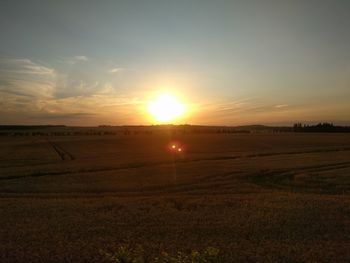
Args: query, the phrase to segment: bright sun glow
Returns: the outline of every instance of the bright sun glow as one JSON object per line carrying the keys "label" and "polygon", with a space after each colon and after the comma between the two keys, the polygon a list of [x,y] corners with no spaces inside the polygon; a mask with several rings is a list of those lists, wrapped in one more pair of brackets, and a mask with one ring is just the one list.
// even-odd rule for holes
{"label": "bright sun glow", "polygon": [[150,102],[148,105],[148,111],[153,117],[156,121],[160,122],[164,122],[171,121],[184,114],[185,110],[185,106],[177,100],[172,96],[167,94],[163,94],[163,95],[158,96],[155,100]]}

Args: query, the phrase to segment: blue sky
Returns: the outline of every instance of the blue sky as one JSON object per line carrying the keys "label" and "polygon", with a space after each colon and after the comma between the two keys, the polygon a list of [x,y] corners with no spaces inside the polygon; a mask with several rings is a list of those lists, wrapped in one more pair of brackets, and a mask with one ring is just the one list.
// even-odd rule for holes
{"label": "blue sky", "polygon": [[173,93],[192,109],[178,123],[234,125],[258,123],[284,125],[299,121],[306,122],[330,121],[342,124],[350,124],[350,15],[350,1],[317,0],[293,1],[279,0],[251,1],[165,1],[69,1],[3,0],[0,4],[0,122],[4,124],[66,124],[70,125],[129,124],[151,124],[152,120],[145,116],[145,105],[153,96],[161,91]]}

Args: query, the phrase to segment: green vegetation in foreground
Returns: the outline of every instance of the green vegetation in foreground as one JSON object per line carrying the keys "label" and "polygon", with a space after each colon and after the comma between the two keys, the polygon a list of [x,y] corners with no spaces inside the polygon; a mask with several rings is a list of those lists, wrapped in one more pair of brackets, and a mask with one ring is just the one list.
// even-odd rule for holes
{"label": "green vegetation in foreground", "polygon": [[180,251],[175,254],[170,254],[166,252],[162,252],[160,256],[152,259],[147,259],[144,255],[144,250],[140,247],[133,249],[127,246],[120,246],[114,253],[110,253],[102,252],[102,253],[106,258],[109,262],[118,263],[214,263],[219,262],[218,259],[219,249],[210,247],[202,251],[193,250],[189,253],[185,253]]}

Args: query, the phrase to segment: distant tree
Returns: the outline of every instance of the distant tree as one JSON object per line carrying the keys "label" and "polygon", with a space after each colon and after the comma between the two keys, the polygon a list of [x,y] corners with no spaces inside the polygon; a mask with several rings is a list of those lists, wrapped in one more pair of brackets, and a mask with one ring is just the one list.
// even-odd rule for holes
{"label": "distant tree", "polygon": [[332,123],[329,123],[325,122],[323,123],[319,123],[315,125],[305,125],[307,124],[302,125],[301,123],[297,123],[293,125],[293,131],[296,132],[350,132],[350,127],[344,126],[336,126]]}

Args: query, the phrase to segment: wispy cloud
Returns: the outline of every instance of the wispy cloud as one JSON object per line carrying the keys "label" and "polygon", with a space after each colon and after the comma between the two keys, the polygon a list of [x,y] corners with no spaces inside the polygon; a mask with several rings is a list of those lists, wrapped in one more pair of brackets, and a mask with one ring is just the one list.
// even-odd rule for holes
{"label": "wispy cloud", "polygon": [[225,123],[228,125],[233,125],[250,124],[258,122],[264,124],[271,123],[277,120],[283,120],[288,121],[289,115],[293,116],[297,114],[303,106],[301,105],[294,105],[266,103],[258,98],[245,98],[247,99],[219,101],[206,105],[199,105],[202,111],[197,114],[197,116],[199,123],[216,124],[214,125]]}
{"label": "wispy cloud", "polygon": [[85,118],[92,117],[96,115],[95,113],[86,113],[82,112],[74,113],[63,113],[45,112],[43,113],[36,114],[32,117],[35,119],[49,119],[47,118],[54,120],[60,119],[64,120],[64,121],[68,119]]}
{"label": "wispy cloud", "polygon": [[64,75],[60,75],[60,77],[58,81],[58,86],[59,86],[55,91],[55,95],[54,93],[55,98],[60,99],[71,97],[91,96],[97,93],[101,90],[103,89],[103,84],[97,81],[86,81],[82,79],[72,79]]}
{"label": "wispy cloud", "polygon": [[116,67],[111,69],[107,72],[109,73],[112,74],[117,74],[125,71],[126,69],[122,67]]}
{"label": "wispy cloud", "polygon": [[[58,121],[61,123],[76,124],[87,122],[85,124],[98,123],[105,120],[107,122],[112,120],[126,123],[133,118],[137,119],[138,114],[136,105],[140,105],[142,103],[135,94],[121,94],[115,87],[116,84],[107,80],[100,79],[96,79],[90,75],[82,74],[77,75],[61,72],[46,65],[29,59],[17,58],[0,58],[0,118],[3,123],[30,123],[30,119],[34,123],[51,123]],[[82,57],[77,59],[84,60]]]}
{"label": "wispy cloud", "polygon": [[12,73],[21,74],[26,74],[45,75],[50,75],[54,74],[54,70],[52,69],[34,62],[29,59],[15,58],[0,58],[0,66],[1,64],[0,72],[4,74],[8,74],[8,75]]}
{"label": "wispy cloud", "polygon": [[290,105],[284,104],[278,104],[280,105],[275,105],[275,108],[281,109],[279,108],[285,108],[289,106]]}
{"label": "wispy cloud", "polygon": [[89,60],[89,58],[85,56],[74,56],[73,59],[77,61],[80,61],[85,62]]}
{"label": "wispy cloud", "polygon": [[55,88],[56,71],[53,69],[35,62],[29,59],[22,59],[0,58],[0,92],[2,93],[15,95],[22,96],[34,97],[47,98],[52,96]]}
{"label": "wispy cloud", "polygon": [[76,56],[68,57],[64,57],[60,59],[59,58],[59,62],[68,64],[72,64],[72,65],[80,63],[88,62],[91,59],[86,56],[82,55],[78,55]]}

